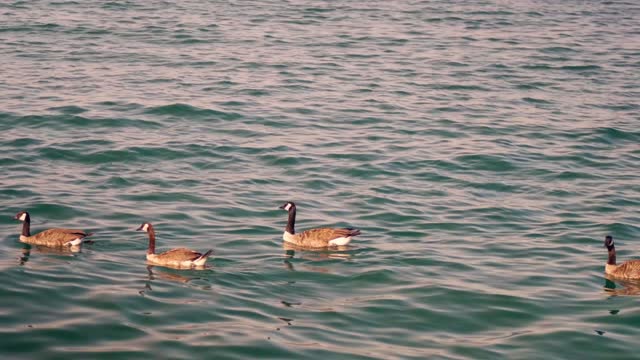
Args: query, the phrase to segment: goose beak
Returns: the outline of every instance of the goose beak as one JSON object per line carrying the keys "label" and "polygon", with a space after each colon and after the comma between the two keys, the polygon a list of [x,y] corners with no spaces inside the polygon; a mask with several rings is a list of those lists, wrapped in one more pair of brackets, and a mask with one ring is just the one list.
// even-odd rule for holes
{"label": "goose beak", "polygon": [[282,209],[284,210],[285,209],[285,205],[280,206],[277,208]]}
{"label": "goose beak", "polygon": [[135,231],[139,231],[143,229],[144,224],[143,224],[139,226]]}

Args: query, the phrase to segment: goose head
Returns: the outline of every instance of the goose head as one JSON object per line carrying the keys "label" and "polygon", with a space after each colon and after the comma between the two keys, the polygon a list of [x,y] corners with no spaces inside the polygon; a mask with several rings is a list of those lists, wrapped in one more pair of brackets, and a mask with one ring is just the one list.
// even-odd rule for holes
{"label": "goose head", "polygon": [[286,202],[286,203],[279,207],[279,208],[284,210],[290,212],[293,210],[291,209],[295,210],[296,206],[293,202]]}
{"label": "goose head", "polygon": [[149,232],[149,231],[152,227],[153,226],[149,223],[145,222],[146,223],[142,223],[136,230],[136,231],[140,231]]}
{"label": "goose head", "polygon": [[26,211],[19,211],[14,217],[15,220],[18,220],[23,222],[28,221],[30,220],[30,216],[28,212]]}
{"label": "goose head", "polygon": [[614,242],[612,236],[608,235],[605,238],[604,246],[607,247],[608,250],[611,250],[614,245]]}

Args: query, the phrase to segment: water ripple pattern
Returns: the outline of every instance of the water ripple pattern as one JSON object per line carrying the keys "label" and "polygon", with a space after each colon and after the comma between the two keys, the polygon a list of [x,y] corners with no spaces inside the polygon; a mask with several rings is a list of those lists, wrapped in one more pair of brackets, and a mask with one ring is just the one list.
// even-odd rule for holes
{"label": "water ripple pattern", "polygon": [[[632,1],[307,1],[121,1],[13,0],[0,3],[0,169],[0,240],[0,358],[122,359],[177,358],[266,359],[581,359],[637,357],[640,310],[638,299],[640,284],[604,278],[604,235],[613,234],[622,260],[640,256],[640,47],[640,5]],[[287,214],[276,208],[289,199],[298,203],[298,229],[325,226],[353,226],[363,231],[348,250],[314,251],[290,248],[281,242]],[[146,234],[133,231],[145,220],[155,224],[160,249],[184,246],[201,251],[215,249],[206,271],[182,271],[145,265]],[[95,232],[94,242],[73,253],[18,243],[20,225],[11,217],[23,208],[30,211],[34,229],[73,227]]]}

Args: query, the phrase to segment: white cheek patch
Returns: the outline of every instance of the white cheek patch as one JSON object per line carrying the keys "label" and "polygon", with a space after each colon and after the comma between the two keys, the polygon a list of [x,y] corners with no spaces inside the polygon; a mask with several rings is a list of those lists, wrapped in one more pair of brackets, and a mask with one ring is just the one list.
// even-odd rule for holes
{"label": "white cheek patch", "polygon": [[26,213],[24,213],[20,216],[19,220],[21,221],[25,221],[26,219]]}
{"label": "white cheek patch", "polygon": [[141,229],[145,232],[149,231],[148,230],[149,225],[148,224],[144,224],[143,228]]}
{"label": "white cheek patch", "polygon": [[286,211],[290,211],[288,210],[290,209],[292,205],[289,203],[288,202],[284,208]]}

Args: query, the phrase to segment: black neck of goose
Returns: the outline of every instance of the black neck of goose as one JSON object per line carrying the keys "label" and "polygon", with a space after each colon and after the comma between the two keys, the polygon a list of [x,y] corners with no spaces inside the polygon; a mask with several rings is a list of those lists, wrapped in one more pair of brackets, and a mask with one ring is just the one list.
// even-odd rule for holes
{"label": "black neck of goose", "polygon": [[613,245],[607,247],[608,251],[608,259],[607,264],[612,265],[616,265],[616,255],[615,246]]}
{"label": "black neck of goose", "polygon": [[294,230],[295,225],[296,211],[295,207],[289,210],[288,221],[285,231],[289,232],[291,234],[295,234],[295,228]]}
{"label": "black neck of goose", "polygon": [[149,245],[148,249],[147,254],[155,254],[155,232],[152,226],[150,224],[148,230],[149,241]]}
{"label": "black neck of goose", "polygon": [[27,214],[23,223],[21,235],[24,236],[28,237],[31,236],[30,233],[30,218],[28,214]]}

